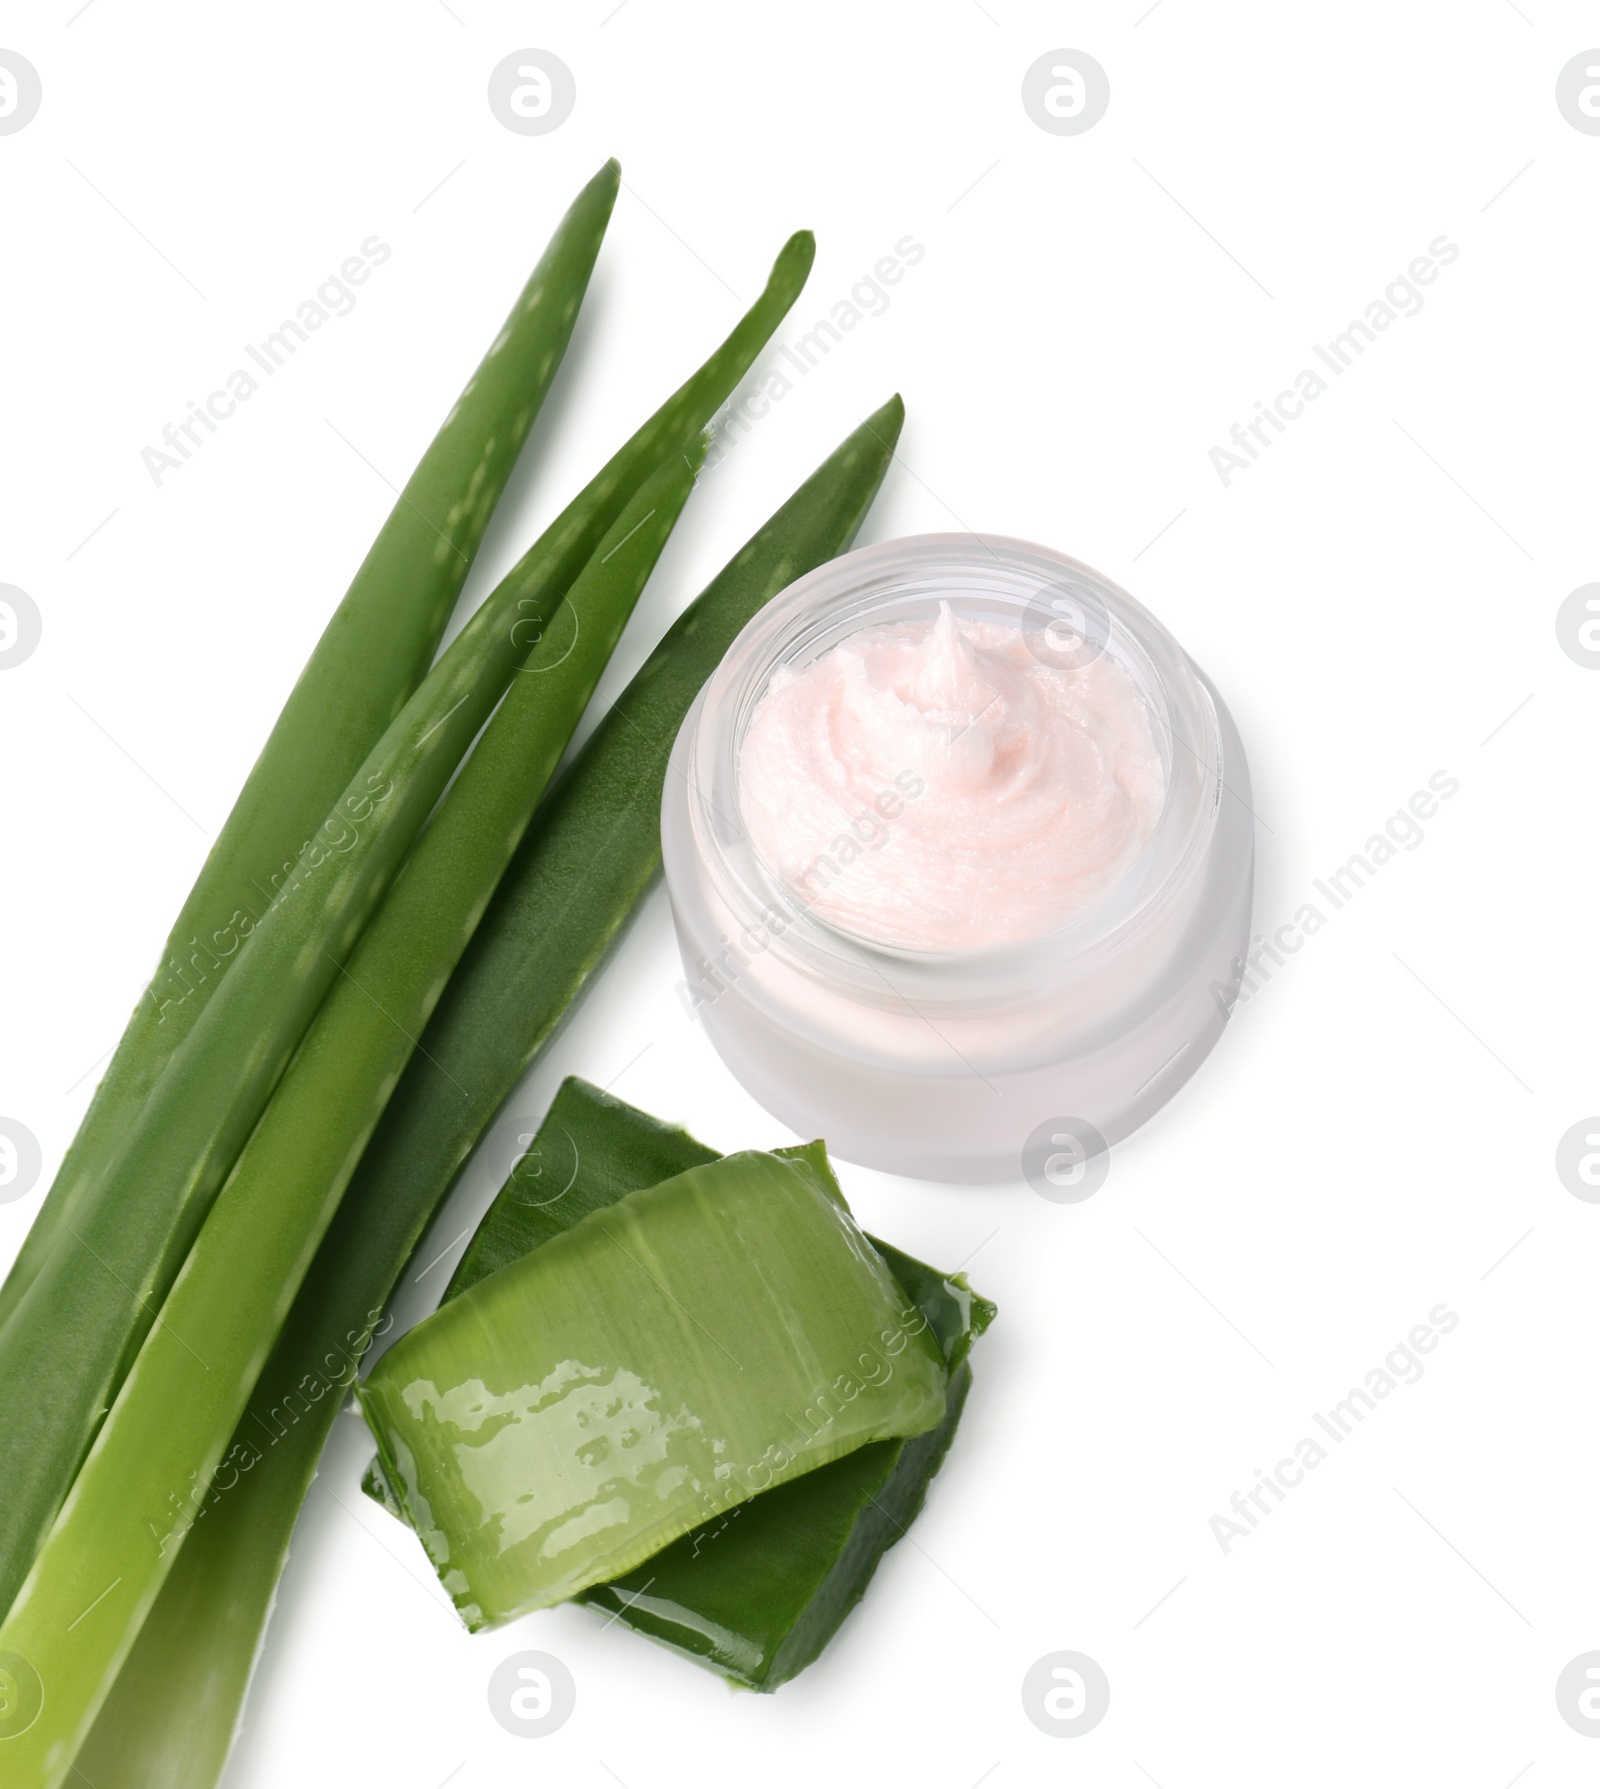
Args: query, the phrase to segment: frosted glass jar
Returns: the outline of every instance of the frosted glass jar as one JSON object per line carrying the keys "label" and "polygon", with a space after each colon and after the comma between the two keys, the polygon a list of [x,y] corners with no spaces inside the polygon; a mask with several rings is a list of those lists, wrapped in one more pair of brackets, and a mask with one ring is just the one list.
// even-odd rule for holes
{"label": "frosted glass jar", "polygon": [[[675,743],[662,806],[663,860],[685,973],[679,993],[732,1072],[766,1108],[802,1137],[821,1136],[841,1158],[908,1175],[950,1181],[1028,1180],[1067,1201],[1094,1178],[1088,1161],[1149,1118],[1193,1073],[1222,1033],[1249,933],[1254,846],[1248,770],[1242,744],[1219,694],[1158,621],[1129,595],[1074,559],[1007,537],[946,534],[894,540],[835,559],[788,586],[744,628],[688,715]],[[1166,799],[1144,850],[1121,881],[1060,928],[1012,945],[944,952],[889,949],[831,927],[759,859],[739,816],[739,748],[752,712],[779,665],[802,666],[865,625],[935,618],[942,599],[960,614],[1015,623],[1043,662],[1075,666],[1101,650],[1114,655],[1144,699],[1166,774]]]}

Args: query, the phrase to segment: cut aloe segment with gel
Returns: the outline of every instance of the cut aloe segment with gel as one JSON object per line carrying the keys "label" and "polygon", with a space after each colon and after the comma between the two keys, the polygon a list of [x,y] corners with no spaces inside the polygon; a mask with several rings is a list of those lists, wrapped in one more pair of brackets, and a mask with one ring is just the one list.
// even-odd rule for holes
{"label": "cut aloe segment with gel", "polygon": [[[868,1239],[925,1317],[951,1372],[943,1421],[920,1437],[873,1442],[704,1523],[612,1582],[591,1586],[580,1597],[618,1621],[746,1687],[772,1692],[815,1660],[863,1595],[885,1552],[907,1533],[950,1446],[971,1385],[970,1348],[996,1315],[994,1305],[971,1290],[962,1276],[941,1273],[874,1238]],[[560,1086],[539,1131],[478,1226],[445,1292],[446,1302],[601,1207],[676,1174],[719,1158],[683,1129],[663,1123],[574,1076]],[[362,1488],[404,1521],[401,1503],[375,1460]],[[823,1145],[814,1143],[774,1153],[802,1159],[834,1185]]]}
{"label": "cut aloe segment with gel", "polygon": [[805,1161],[748,1151],[695,1168],[599,1211],[454,1299],[381,1359],[360,1395],[389,1477],[463,1619],[474,1629],[495,1626],[619,1575],[709,1518],[870,1442],[925,1433],[945,1416],[946,1370],[925,1318],[906,1297],[823,1177]]}
{"label": "cut aloe segment with gel", "polygon": [[885,1263],[926,1319],[950,1369],[945,1412],[936,1427],[916,1437],[881,1441],[861,1448],[701,1526],[622,1576],[584,1592],[583,1599],[619,1621],[747,1687],[772,1692],[814,1662],[861,1598],[885,1552],[905,1536],[950,1448],[971,1386],[970,1347],[996,1315],[994,1304],[972,1293],[962,1277],[945,1275],[872,1238]]}

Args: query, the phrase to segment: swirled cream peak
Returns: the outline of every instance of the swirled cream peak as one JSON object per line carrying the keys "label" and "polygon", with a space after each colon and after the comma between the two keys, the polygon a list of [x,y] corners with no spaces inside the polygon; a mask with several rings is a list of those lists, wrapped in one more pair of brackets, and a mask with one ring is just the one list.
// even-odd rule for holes
{"label": "swirled cream peak", "polygon": [[739,792],[744,823],[761,858],[820,919],[861,938],[896,948],[944,952],[1021,941],[1049,931],[1080,912],[1123,878],[1141,853],[1163,807],[1166,778],[1145,705],[1128,673],[1108,651],[1076,670],[1047,664],[1033,654],[1018,624],[956,613],[942,602],[937,619],[868,625],[800,668],[776,670],[748,723],[739,760]]}

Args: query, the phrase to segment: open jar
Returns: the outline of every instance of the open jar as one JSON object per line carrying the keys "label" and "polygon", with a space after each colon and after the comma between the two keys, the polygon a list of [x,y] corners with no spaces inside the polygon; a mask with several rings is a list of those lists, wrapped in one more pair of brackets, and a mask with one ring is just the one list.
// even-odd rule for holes
{"label": "open jar", "polygon": [[[1157,620],[1132,597],[1074,559],[1006,537],[945,534],[891,541],[834,559],[790,585],[743,629],[688,715],[675,743],[662,806],[664,865],[684,968],[683,999],[733,1073],[767,1109],[803,1137],[821,1136],[839,1157],[910,1176],[961,1182],[1028,1178],[1046,1195],[1068,1201],[1093,1188],[1095,1155],[1142,1124],[1190,1077],[1223,1031],[1249,938],[1254,822],[1243,745],[1218,693]],[[944,604],[959,617],[1016,626],[1039,662],[1073,669],[1109,652],[1137,690],[1165,773],[1165,796],[1140,853],[1111,887],[1055,928],[1016,942],[953,950],[897,949],[833,926],[756,851],[740,802],[741,751],[752,716],[780,666],[799,671],[859,630],[889,622],[936,622]]]}

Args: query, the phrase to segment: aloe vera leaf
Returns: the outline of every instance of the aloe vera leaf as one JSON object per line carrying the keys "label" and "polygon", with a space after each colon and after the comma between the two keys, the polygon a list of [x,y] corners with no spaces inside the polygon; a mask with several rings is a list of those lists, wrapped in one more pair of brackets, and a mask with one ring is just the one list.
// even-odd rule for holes
{"label": "aloe vera leaf", "polygon": [[621,1623],[746,1687],[771,1693],[815,1661],[863,1595],[884,1553],[906,1534],[949,1448],[971,1386],[971,1367],[964,1364],[950,1376],[944,1414],[936,1427],[908,1441],[881,1441],[763,1495],[694,1531],[611,1583],[586,1591],[581,1598]]}
{"label": "aloe vera leaf", "polygon": [[[953,1438],[972,1380],[965,1357],[951,1371],[943,1417],[936,1428],[910,1440],[877,1442],[762,1496],[693,1531],[616,1580],[583,1593],[582,1600],[749,1688],[772,1692],[815,1660],[863,1594],[884,1553],[903,1536],[918,1512]],[[938,1276],[924,1269],[927,1298],[918,1305],[932,1325],[956,1319]],[[976,1329],[961,1333],[968,1348]]]}
{"label": "aloe vera leaf", "polygon": [[188,1533],[218,1464],[363,1148],[582,713],[693,485],[705,444],[697,454],[668,459],[637,492],[573,586],[563,610],[568,637],[555,629],[533,652],[340,975],[227,1179],[0,1633],[0,1651],[27,1659],[48,1692],[35,1727],[5,1745],[8,1784],[56,1784],[75,1755]]}
{"label": "aloe vera leaf", "polygon": [[[484,1129],[606,964],[661,868],[659,813],[670,747],[695,697],[745,624],[790,582],[851,546],[892,459],[905,412],[897,396],[865,420],[737,553],[676,622],[559,779],[501,885],[490,912],[442,999],[427,1036],[363,1162],[358,1181],[425,1218],[455,1183]],[[362,1312],[388,1295],[385,1290],[359,1307]]]}
{"label": "aloe vera leaf", "polygon": [[[498,500],[567,347],[615,200],[621,173],[613,159],[594,176],[569,208],[488,352],[413,472],[289,696],[161,951],[161,966],[130,1020],[51,1187],[0,1290],[1,1326],[63,1234],[63,1227],[130,1127],[162,1068],[211,996],[233,958],[223,947],[241,910],[250,911],[324,820],[372,747],[427,672]],[[0,1608],[7,1594],[0,1574]]]}
{"label": "aloe vera leaf", "polygon": [[469,621],[371,753],[317,836],[274,887],[280,889],[219,988],[151,1090],[128,1137],[67,1225],[72,1245],[51,1252],[0,1338],[0,1608],[14,1594],[219,1187],[347,953],[452,772],[580,570],[643,479],[667,456],[683,452],[738,381],[804,284],[815,246],[803,232],[785,244],[763,293],[709,360],[656,411],[534,544]]}
{"label": "aloe vera leaf", "polygon": [[[182,1552],[92,1733],[84,1767],[99,1789],[213,1789],[232,1741],[297,1519],[335,1415],[406,1262],[479,1137],[538,1051],[555,1035],[563,980],[532,975],[528,939],[542,936],[539,950],[571,953],[577,968],[570,999],[581,999],[659,867],[659,805],[667,751],[696,693],[738,631],[787,582],[850,546],[890,462],[904,414],[896,398],[859,427],[737,555],[672,629],[670,651],[685,660],[681,676],[661,673],[662,644],[645,668],[651,684],[671,694],[639,705],[635,722],[598,728],[534,823],[450,985],[471,977],[474,993],[457,1000],[448,989],[353,1179],[229,1450],[229,1478]],[[587,900],[578,875],[585,829],[613,840]],[[509,979],[522,991],[502,1000]],[[559,873],[545,871],[546,850]]]}
{"label": "aloe vera leaf", "polygon": [[656,1119],[575,1076],[564,1079],[527,1152],[518,1159],[478,1224],[440,1299],[442,1305],[587,1217],[629,1195],[721,1158],[683,1129]]}
{"label": "aloe vera leaf", "polygon": [[[621,1577],[583,1592],[580,1599],[748,1687],[772,1691],[813,1661],[863,1594],[883,1553],[901,1537],[920,1508],[954,1434],[970,1384],[969,1347],[994,1318],[995,1307],[969,1289],[962,1275],[947,1276],[873,1237],[873,1245],[927,1321],[951,1371],[945,1414],[936,1428],[911,1440],[873,1443],[703,1524]],[[518,1163],[477,1229],[445,1293],[446,1300],[595,1210],[666,1174],[702,1163],[712,1154],[698,1141],[572,1077],[563,1083],[527,1154]],[[362,1487],[404,1521],[404,1510],[377,1461]],[[831,1173],[819,1144],[785,1152],[807,1157],[819,1173]]]}
{"label": "aloe vera leaf", "polygon": [[998,1312],[994,1304],[972,1290],[962,1273],[944,1274],[876,1237],[872,1241],[898,1282],[929,1319],[937,1344],[953,1372],[967,1361],[973,1342],[987,1330]]}
{"label": "aloe vera leaf", "polygon": [[496,1626],[630,1569],[705,1519],[873,1441],[922,1434],[944,1416],[947,1374],[927,1326],[849,1216],[803,1161],[747,1150],[692,1169],[596,1211],[447,1303],[404,1336],[380,1361],[358,1393],[388,1474],[460,1615],[471,1629]]}

